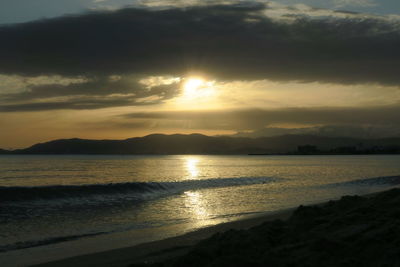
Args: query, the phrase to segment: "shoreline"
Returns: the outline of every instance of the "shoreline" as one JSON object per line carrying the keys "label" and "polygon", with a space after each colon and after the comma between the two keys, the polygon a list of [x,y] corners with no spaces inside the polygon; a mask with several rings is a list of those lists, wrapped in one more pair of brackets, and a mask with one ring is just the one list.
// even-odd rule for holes
{"label": "shoreline", "polygon": [[[277,219],[287,221],[299,206],[315,207],[322,206],[329,202],[338,200],[345,195],[358,195],[356,194],[343,194],[325,200],[306,203],[299,203],[292,207],[273,211],[266,211],[261,213],[240,217],[228,222],[218,222],[214,224],[205,225],[196,229],[182,230],[185,225],[173,225],[176,231],[170,235],[166,235],[157,238],[152,229],[140,233],[143,238],[131,238],[129,232],[120,232],[117,237],[105,235],[100,239],[95,238],[83,239],[58,243],[53,245],[36,247],[31,249],[23,250],[17,250],[11,253],[11,257],[5,255],[5,261],[1,260],[5,266],[41,266],[45,267],[58,266],[125,266],[136,263],[161,261],[184,254],[202,240],[206,239],[217,233],[224,233],[231,229],[238,230],[245,230],[262,224],[265,222],[277,220]],[[391,189],[387,188],[376,192],[357,194],[363,197],[369,198]]]}
{"label": "shoreline", "polygon": [[201,241],[190,249],[188,253],[176,257],[155,262],[133,263],[129,267],[175,267],[198,266],[282,266],[315,267],[325,266],[338,267],[361,266],[366,267],[389,266],[400,266],[400,187],[394,187],[387,190],[360,196],[343,196],[338,200],[329,201],[321,204],[298,207],[287,220],[268,221],[246,230],[231,230],[214,235],[210,238]]}
{"label": "shoreline", "polygon": [[[298,206],[286,209],[276,211],[268,212],[250,217],[228,222],[226,222],[204,227],[187,233],[159,240],[137,244],[132,246],[107,250],[93,253],[63,258],[59,260],[51,261],[33,265],[37,267],[63,267],[72,266],[77,267],[92,266],[107,267],[105,266],[121,267],[133,264],[150,263],[158,262],[170,259],[175,257],[184,255],[192,248],[201,241],[206,239],[217,233],[224,233],[232,229],[237,230],[246,230],[262,224],[266,222],[271,222],[277,220],[287,221],[294,213],[297,209],[303,205],[299,204]],[[332,201],[338,201],[342,196],[331,200],[307,205],[304,207],[322,207]],[[387,189],[382,191],[361,195],[361,197],[369,199],[392,189]]]}
{"label": "shoreline", "polygon": [[284,220],[288,219],[296,208],[292,208],[269,212],[251,217],[204,227],[184,234],[155,241],[148,242],[122,248],[112,249],[83,255],[75,256],[53,261],[32,265],[30,266],[44,267],[61,266],[72,266],[76,267],[85,266],[111,266],[120,267],[135,263],[150,262],[167,259],[172,257],[181,255],[188,251],[191,247],[200,241],[206,239],[219,232],[224,232],[233,229],[239,230],[248,229],[267,221],[271,221],[279,219]]}

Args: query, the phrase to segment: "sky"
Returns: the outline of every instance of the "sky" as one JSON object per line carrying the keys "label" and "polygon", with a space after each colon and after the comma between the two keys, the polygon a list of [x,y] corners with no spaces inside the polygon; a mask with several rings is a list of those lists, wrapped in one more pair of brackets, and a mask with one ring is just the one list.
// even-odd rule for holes
{"label": "sky", "polygon": [[400,49],[400,2],[388,0],[356,0],[206,1],[84,0],[2,0],[0,4],[0,148],[17,148],[60,138],[122,139],[154,133],[195,133],[257,137],[285,134],[309,134],[371,138],[400,136]]}

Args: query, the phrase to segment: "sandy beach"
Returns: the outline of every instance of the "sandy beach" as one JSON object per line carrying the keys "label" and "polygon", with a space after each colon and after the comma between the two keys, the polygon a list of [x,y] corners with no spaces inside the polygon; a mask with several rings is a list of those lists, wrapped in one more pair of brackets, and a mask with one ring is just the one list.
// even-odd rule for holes
{"label": "sandy beach", "polygon": [[262,216],[225,223],[203,228],[199,230],[179,236],[142,244],[130,247],[112,250],[64,259],[37,265],[42,267],[49,266],[110,266],[127,266],[133,263],[154,262],[181,255],[188,252],[195,244],[219,232],[224,232],[231,229],[248,229],[264,222],[279,219],[283,220],[289,218],[295,208],[269,213]]}
{"label": "sandy beach", "polygon": [[327,266],[399,266],[400,262],[399,253],[399,220],[400,188],[361,197],[357,196],[344,196],[340,200],[309,206],[300,206],[299,208],[282,211],[254,218],[217,225],[176,237],[126,248],[75,257],[36,266],[176,266],[223,266],[227,264],[231,266],[320,266],[324,261]]}

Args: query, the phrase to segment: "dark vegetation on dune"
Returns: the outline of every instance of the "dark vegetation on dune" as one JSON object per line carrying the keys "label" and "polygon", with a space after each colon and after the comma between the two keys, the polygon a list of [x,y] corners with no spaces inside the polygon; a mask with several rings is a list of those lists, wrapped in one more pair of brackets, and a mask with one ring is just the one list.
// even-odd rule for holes
{"label": "dark vegetation on dune", "polygon": [[131,266],[159,266],[256,266],[319,267],[323,266],[328,267],[347,266],[351,267],[386,266],[400,266],[400,189],[392,189],[369,198],[356,196],[346,196],[337,201],[332,201],[320,206],[300,206],[287,221],[279,220],[268,222],[248,230],[233,230],[223,233],[218,233],[194,246],[188,254],[161,263],[145,264],[136,264]]}

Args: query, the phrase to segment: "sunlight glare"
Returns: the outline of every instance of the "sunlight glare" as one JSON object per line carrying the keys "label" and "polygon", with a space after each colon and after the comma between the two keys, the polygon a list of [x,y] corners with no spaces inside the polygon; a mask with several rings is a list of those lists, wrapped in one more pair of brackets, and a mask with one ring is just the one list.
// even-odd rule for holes
{"label": "sunlight glare", "polygon": [[190,208],[195,218],[203,219],[207,218],[209,213],[208,212],[206,208],[206,203],[204,203],[203,197],[201,193],[197,191],[186,191],[184,193],[186,197],[186,206]]}
{"label": "sunlight glare", "polygon": [[201,79],[195,78],[191,78],[187,80],[184,85],[184,94],[187,95],[191,95],[196,94],[196,92],[204,83],[205,82]]}
{"label": "sunlight glare", "polygon": [[197,166],[199,160],[195,158],[189,158],[187,159],[186,160],[186,167],[188,172],[189,172],[191,177],[190,178],[192,179],[197,177],[199,173]]}
{"label": "sunlight glare", "polygon": [[215,82],[213,81],[205,81],[204,79],[200,78],[187,78],[184,83],[183,86],[183,96],[188,99],[192,99],[211,96],[214,92],[213,86]]}
{"label": "sunlight glare", "polygon": [[170,108],[177,110],[188,110],[211,109],[220,108],[221,104],[219,101],[219,95],[217,83],[215,80],[207,80],[204,78],[196,76],[191,76],[184,78],[180,78],[181,84],[180,91],[180,95],[176,97],[166,101]]}

